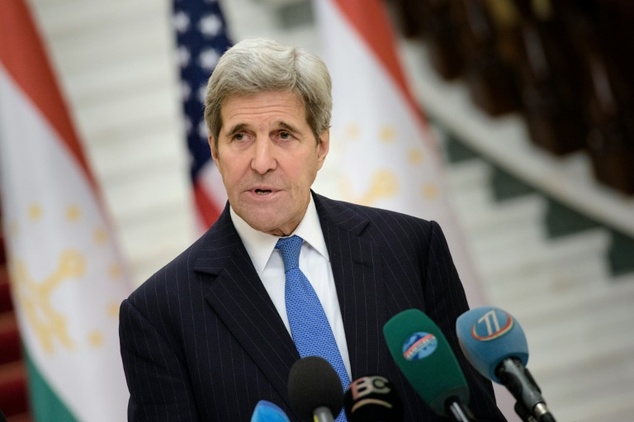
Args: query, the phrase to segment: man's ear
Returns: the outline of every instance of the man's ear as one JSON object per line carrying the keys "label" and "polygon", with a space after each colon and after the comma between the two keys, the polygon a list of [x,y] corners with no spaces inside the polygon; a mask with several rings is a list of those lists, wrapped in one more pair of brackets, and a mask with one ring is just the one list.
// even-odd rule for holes
{"label": "man's ear", "polygon": [[218,152],[215,145],[214,139],[210,134],[208,137],[208,142],[210,149],[212,158],[217,165],[218,153]]}
{"label": "man's ear", "polygon": [[326,129],[319,135],[317,149],[318,147],[318,153],[319,169],[322,166],[329,151],[330,141],[330,129]]}

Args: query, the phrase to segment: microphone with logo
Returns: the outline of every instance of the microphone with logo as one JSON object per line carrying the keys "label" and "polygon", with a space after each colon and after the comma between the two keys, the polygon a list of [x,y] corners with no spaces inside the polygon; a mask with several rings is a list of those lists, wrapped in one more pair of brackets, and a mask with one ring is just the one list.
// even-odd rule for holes
{"label": "microphone with logo", "polygon": [[288,389],[291,406],[302,421],[311,422],[333,422],[335,417],[341,412],[343,404],[343,388],[337,373],[325,359],[315,356],[307,356],[296,361],[291,368],[288,381]]}
{"label": "microphone with logo", "polygon": [[481,374],[495,382],[504,385],[518,401],[516,411],[526,422],[532,418],[540,422],[556,422],[547,406],[535,381],[529,371],[525,367],[528,360],[528,349],[525,335],[519,323],[508,313],[496,307],[485,306],[473,309],[460,316],[456,322],[456,328],[459,341],[464,354],[471,363]]}
{"label": "microphone with logo", "polygon": [[436,413],[445,417],[450,417],[459,422],[471,422],[475,420],[472,413],[468,407],[470,392],[465,377],[451,348],[440,328],[426,315],[418,309],[409,309],[394,316],[386,323],[383,329],[385,338],[392,357],[401,371],[415,390],[431,408]]}
{"label": "microphone with logo", "polygon": [[348,387],[344,395],[344,407],[345,413],[349,422],[395,422],[402,421],[403,417],[403,407],[399,396],[390,382],[387,378],[377,375],[360,377],[353,381]]}
{"label": "microphone with logo", "polygon": [[273,403],[265,400],[261,400],[257,403],[252,416],[250,422],[290,422],[289,418],[281,408]]}

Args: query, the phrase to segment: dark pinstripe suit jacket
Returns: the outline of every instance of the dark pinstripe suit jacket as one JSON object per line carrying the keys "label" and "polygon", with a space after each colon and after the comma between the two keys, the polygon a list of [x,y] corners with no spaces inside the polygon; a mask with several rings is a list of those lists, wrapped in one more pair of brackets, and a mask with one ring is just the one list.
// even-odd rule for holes
{"label": "dark pinstripe suit jacket", "polygon": [[[227,207],[215,225],[185,252],[155,274],[122,303],[120,314],[121,351],[130,393],[129,419],[136,421],[249,421],[258,399],[268,400],[282,407],[292,420],[297,420],[288,403],[287,379],[291,366],[299,357],[293,342],[257,274],[231,221]],[[393,362],[382,335],[382,327],[389,318],[403,310],[415,307],[424,311],[442,328],[460,360],[472,390],[471,407],[476,415],[489,420],[504,420],[494,403],[491,385],[462,359],[454,331],[455,318],[468,309],[466,299],[440,227],[435,223],[396,213],[335,201],[313,194],[330,257],[347,339],[353,379],[366,375],[384,375],[393,382],[404,402],[406,421],[440,421],[416,395]]]}

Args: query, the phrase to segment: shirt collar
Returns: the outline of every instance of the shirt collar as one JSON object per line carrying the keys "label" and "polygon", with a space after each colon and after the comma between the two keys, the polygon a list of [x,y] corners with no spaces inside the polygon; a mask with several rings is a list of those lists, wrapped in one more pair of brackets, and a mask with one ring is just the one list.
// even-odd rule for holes
{"label": "shirt collar", "polygon": [[[262,274],[274,249],[279,237],[255,230],[245,221],[230,207],[230,215],[233,223],[251,259],[258,274]],[[310,200],[305,214],[295,231],[290,235],[298,235],[307,243],[328,261],[329,257],[319,219],[312,195],[310,195]]]}

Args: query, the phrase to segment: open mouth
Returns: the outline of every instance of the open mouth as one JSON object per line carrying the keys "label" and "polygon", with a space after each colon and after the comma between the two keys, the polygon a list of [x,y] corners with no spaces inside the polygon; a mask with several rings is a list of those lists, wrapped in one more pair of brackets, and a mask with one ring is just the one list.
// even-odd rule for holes
{"label": "open mouth", "polygon": [[264,195],[272,193],[272,191],[271,190],[261,189],[255,189],[255,193],[258,195]]}

